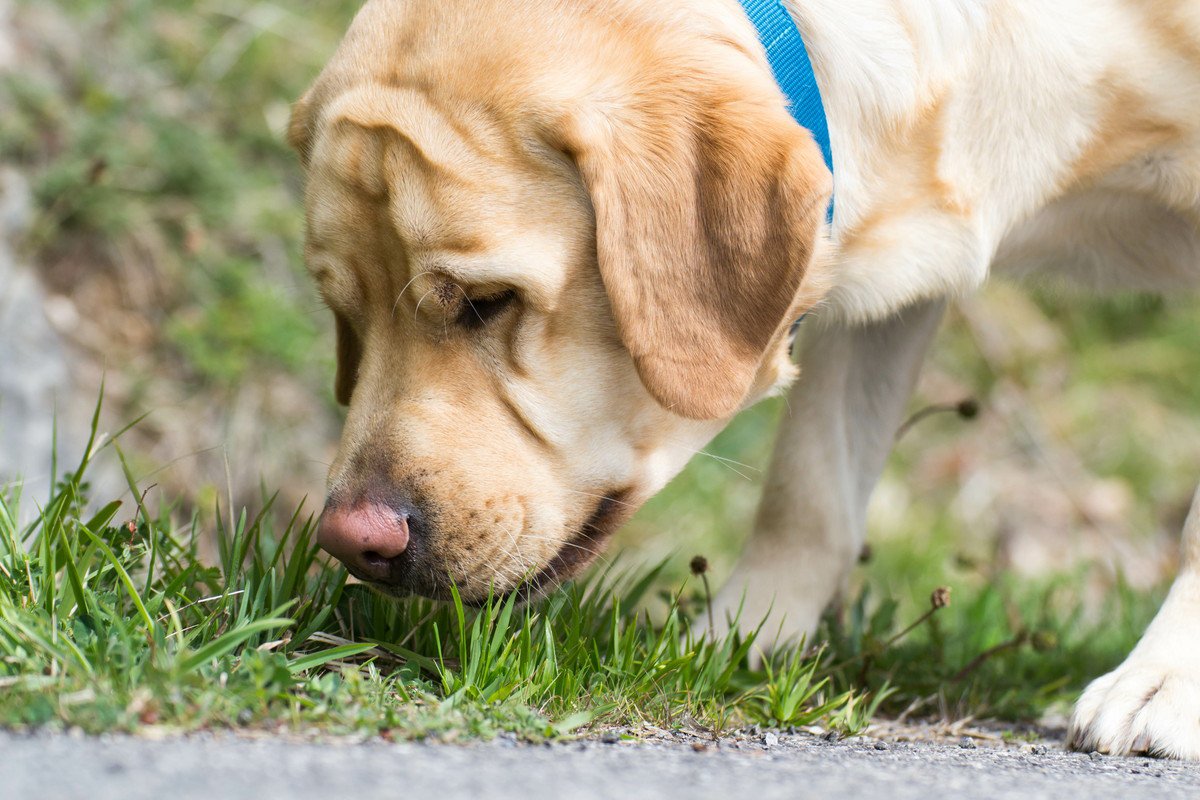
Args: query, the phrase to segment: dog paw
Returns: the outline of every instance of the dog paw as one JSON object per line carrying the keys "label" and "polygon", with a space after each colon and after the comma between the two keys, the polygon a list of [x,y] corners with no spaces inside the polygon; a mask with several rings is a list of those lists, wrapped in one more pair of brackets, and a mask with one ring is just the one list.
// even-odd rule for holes
{"label": "dog paw", "polygon": [[[825,604],[794,591],[781,590],[778,586],[767,588],[761,581],[756,584],[733,580],[714,598],[712,612],[714,629],[711,633],[716,638],[720,638],[735,630],[745,637],[755,633],[756,637],[752,651],[754,663],[760,663],[765,654],[804,642],[811,643]],[[704,626],[704,633],[709,633],[707,616],[696,621],[696,626]]]}
{"label": "dog paw", "polygon": [[1133,658],[1119,668],[1091,683],[1077,703],[1072,717],[1068,741],[1072,749],[1120,755],[1146,755],[1155,757],[1200,760],[1200,672],[1179,668],[1163,663],[1142,663]]}

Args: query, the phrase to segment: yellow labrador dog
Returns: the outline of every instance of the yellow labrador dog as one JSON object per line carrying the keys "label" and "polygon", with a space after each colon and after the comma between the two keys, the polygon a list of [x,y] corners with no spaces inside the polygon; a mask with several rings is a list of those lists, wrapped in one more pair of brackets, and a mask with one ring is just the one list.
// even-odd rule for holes
{"label": "yellow labrador dog", "polygon": [[[356,575],[385,591],[444,596],[453,580],[468,597],[549,586],[587,565],[609,534],[740,410],[790,383],[789,326],[818,303],[800,354],[804,376],[792,391],[756,533],[720,605],[754,624],[771,609],[792,636],[810,631],[851,570],[863,541],[865,509],[946,298],[975,289],[993,271],[1014,275],[1048,271],[1101,288],[1169,290],[1200,284],[1200,1],[1182,0],[791,0],[786,4],[808,46],[832,133],[836,182],[809,132],[793,121],[755,30],[738,0],[370,0],[324,72],[296,107],[289,137],[307,166],[307,263],[337,321],[337,396],[350,408],[320,530],[320,542]],[[1071,741],[1080,748],[1200,758],[1200,497],[1184,534],[1182,572],[1157,618],[1126,663],[1088,688],[1075,711]]]}

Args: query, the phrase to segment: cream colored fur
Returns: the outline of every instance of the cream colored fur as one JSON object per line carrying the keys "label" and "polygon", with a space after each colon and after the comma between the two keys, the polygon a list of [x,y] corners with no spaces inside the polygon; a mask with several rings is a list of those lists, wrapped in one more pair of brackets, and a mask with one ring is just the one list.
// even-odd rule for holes
{"label": "cream colored fur", "polygon": [[[809,136],[791,124],[751,25],[734,0],[371,0],[316,85],[297,106],[290,137],[309,167],[309,264],[339,323],[339,394],[351,407],[330,491],[352,495],[382,484],[403,488],[428,513],[429,593],[440,593],[439,568],[475,596],[516,587],[533,572],[561,579],[595,556],[609,530],[671,477],[732,415],[790,380],[785,334],[791,318],[814,307],[754,538],[718,609],[755,623],[770,610],[787,639],[807,634],[848,577],[862,543],[865,510],[946,299],[976,289],[991,274],[1050,274],[1098,288],[1176,289],[1200,282],[1200,0],[789,0],[823,88],[834,143],[836,218],[831,227],[818,224],[830,179]],[[1177,586],[1128,662],[1090,687],[1077,709],[1071,737],[1082,748],[1200,758],[1200,508],[1183,534],[1185,557]],[[465,303],[515,291],[514,304],[486,326],[464,326]],[[606,496],[620,509],[595,523]]]}
{"label": "cream colored fur", "polygon": [[[834,144],[837,218],[832,228],[834,288],[802,345],[802,378],[794,387],[750,548],[718,604],[726,614],[744,604],[743,620],[771,612],[787,638],[814,631],[819,615],[843,585],[862,546],[867,502],[885,461],[923,354],[941,315],[941,298],[971,291],[993,273],[1012,276],[1050,275],[1099,289],[1175,290],[1200,284],[1200,2],[1147,0],[1036,2],[796,0],[789,5],[807,37],[826,100]],[[1183,540],[1184,559],[1176,586],[1142,642],[1122,667],[1089,687],[1072,720],[1071,742],[1082,749],[1200,759],[1200,495]]]}

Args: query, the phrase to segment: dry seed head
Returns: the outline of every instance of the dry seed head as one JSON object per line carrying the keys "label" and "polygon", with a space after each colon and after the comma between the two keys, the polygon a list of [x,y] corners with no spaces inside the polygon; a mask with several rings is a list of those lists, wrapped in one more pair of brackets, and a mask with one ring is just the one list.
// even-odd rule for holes
{"label": "dry seed head", "polygon": [[1040,630],[1033,633],[1031,640],[1031,644],[1035,651],[1040,652],[1045,652],[1053,650],[1057,648],[1059,643],[1057,635],[1052,631]]}

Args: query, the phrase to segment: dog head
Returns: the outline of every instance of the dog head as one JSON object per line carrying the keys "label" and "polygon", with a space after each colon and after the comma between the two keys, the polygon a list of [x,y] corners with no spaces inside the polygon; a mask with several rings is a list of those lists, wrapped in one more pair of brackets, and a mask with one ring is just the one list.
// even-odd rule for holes
{"label": "dog head", "polygon": [[673,476],[738,410],[789,380],[788,325],[823,294],[813,263],[832,183],[816,144],[790,118],[750,26],[736,8],[682,18],[659,3],[471,0],[372,0],[360,13],[335,57],[295,109],[289,137],[307,168],[307,263],[336,321],[338,362],[336,394],[349,409],[320,528],[319,541],[355,574],[386,591],[445,597],[453,581],[466,598],[552,585],[590,562],[610,532]]}

